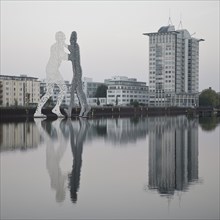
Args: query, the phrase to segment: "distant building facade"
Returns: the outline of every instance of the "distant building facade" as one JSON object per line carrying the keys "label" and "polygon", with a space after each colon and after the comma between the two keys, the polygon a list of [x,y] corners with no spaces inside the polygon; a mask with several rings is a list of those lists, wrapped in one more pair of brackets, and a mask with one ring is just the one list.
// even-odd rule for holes
{"label": "distant building facade", "polygon": [[134,78],[130,78],[123,76],[115,76],[110,79],[106,79],[104,83],[108,85],[107,94],[107,104],[117,105],[121,105],[124,106],[128,105],[132,102],[136,101],[140,104],[147,105],[148,103],[148,87],[147,87],[145,82],[141,82],[137,81],[138,80]]}
{"label": "distant building facade", "polygon": [[150,33],[143,33],[149,37],[149,105],[154,106],[179,106],[183,107],[186,106],[190,107],[194,106],[198,106],[199,73],[199,42],[204,40],[191,37],[190,33],[186,29],[176,30],[173,25],[169,25],[160,28],[158,32]]}
{"label": "distant building facade", "polygon": [[0,75],[0,106],[24,106],[38,103],[40,99],[40,82],[36,79],[39,79],[34,77],[29,77],[25,75],[15,76],[4,75]]}

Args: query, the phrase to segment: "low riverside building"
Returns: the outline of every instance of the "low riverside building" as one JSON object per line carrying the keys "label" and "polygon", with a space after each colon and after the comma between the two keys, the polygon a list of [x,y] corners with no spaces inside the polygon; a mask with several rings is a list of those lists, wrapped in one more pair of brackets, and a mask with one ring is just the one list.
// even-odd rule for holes
{"label": "low riverside building", "polygon": [[37,79],[39,78],[33,77],[29,77],[26,75],[15,76],[5,75],[0,75],[0,106],[25,106],[38,103],[40,98],[40,83]]}
{"label": "low riverside building", "polygon": [[131,103],[136,101],[140,104],[147,105],[148,103],[148,87],[146,86],[146,82],[142,82],[136,81],[138,80],[134,78],[130,78],[123,76],[115,76],[110,79],[106,79],[104,83],[108,85],[107,94],[107,104],[117,105],[124,106],[131,104]]}

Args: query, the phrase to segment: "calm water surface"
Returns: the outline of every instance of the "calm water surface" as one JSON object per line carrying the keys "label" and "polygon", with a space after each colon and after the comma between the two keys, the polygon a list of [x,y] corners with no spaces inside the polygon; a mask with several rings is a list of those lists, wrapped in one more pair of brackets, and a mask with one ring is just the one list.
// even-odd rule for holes
{"label": "calm water surface", "polygon": [[120,118],[102,119],[84,119],[66,120],[58,119],[54,121],[37,119],[33,122],[1,122],[0,127],[0,158],[1,166],[0,211],[1,219],[123,219],[219,219],[219,120],[215,118],[206,118],[202,119],[194,118],[189,119],[184,116],[173,117]]}

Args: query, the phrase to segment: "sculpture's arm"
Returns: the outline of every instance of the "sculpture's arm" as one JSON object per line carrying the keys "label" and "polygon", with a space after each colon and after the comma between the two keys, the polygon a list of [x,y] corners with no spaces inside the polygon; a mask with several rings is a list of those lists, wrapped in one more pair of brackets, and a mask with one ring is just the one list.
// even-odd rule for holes
{"label": "sculpture's arm", "polygon": [[68,58],[69,54],[64,52],[63,56],[62,57],[63,60],[68,61]]}
{"label": "sculpture's arm", "polygon": [[60,56],[59,56],[61,60],[66,60],[67,62],[69,54],[67,53],[63,50],[61,51],[60,52]]}
{"label": "sculpture's arm", "polygon": [[70,61],[74,62],[74,46],[72,45],[68,45],[68,49],[70,52],[70,54],[68,56],[68,60],[72,60]]}
{"label": "sculpture's arm", "polygon": [[57,50],[58,58],[61,60],[66,60],[67,62],[68,58],[68,52],[67,54],[64,50],[64,48],[69,45],[65,44],[58,44],[57,46]]}

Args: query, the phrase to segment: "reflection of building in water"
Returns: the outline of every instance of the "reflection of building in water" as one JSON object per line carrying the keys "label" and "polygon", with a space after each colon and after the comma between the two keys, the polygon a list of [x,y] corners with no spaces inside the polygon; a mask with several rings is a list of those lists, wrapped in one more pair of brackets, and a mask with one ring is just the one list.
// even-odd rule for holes
{"label": "reflection of building in water", "polygon": [[88,138],[94,138],[94,136],[100,136],[104,137],[105,141],[110,142],[114,144],[119,143],[121,144],[134,143],[139,139],[145,139],[148,131],[148,127],[147,118],[117,118],[113,119],[107,119],[95,120],[91,121],[90,126],[91,124],[91,128],[88,133]]}
{"label": "reflection of building in water", "polygon": [[103,119],[99,119],[89,120],[90,129],[88,129],[87,135],[86,139],[90,141],[95,138],[100,137],[104,137],[102,138],[106,137],[107,133],[107,119],[105,118],[101,118]]}
{"label": "reflection of building in water", "polygon": [[12,123],[1,123],[0,126],[1,135],[0,136],[0,152],[6,151],[17,150],[17,149],[21,150],[25,150],[29,148],[36,148],[38,145],[40,140],[40,136],[37,130],[35,123],[29,122],[22,122],[14,123],[16,122]]}
{"label": "reflection of building in water", "polygon": [[187,190],[190,183],[198,179],[198,123],[197,119],[190,121],[184,116],[178,116],[176,117],[155,117],[149,118],[149,188],[152,189],[157,189],[159,193],[167,195],[170,194],[174,194],[175,190],[183,191]]}
{"label": "reflection of building in water", "polygon": [[114,144],[119,143],[124,143],[122,144],[130,143],[134,143],[139,139],[145,139],[147,134],[148,128],[147,118],[125,118],[121,119],[107,120],[107,134],[106,141],[110,141],[114,143]]}

